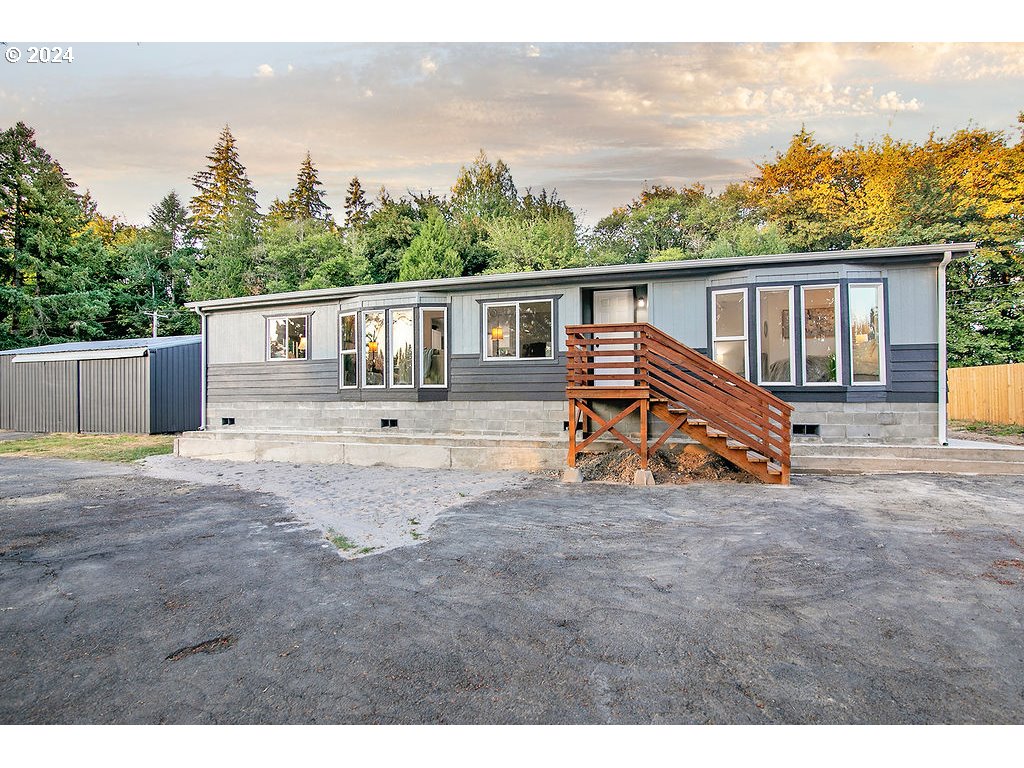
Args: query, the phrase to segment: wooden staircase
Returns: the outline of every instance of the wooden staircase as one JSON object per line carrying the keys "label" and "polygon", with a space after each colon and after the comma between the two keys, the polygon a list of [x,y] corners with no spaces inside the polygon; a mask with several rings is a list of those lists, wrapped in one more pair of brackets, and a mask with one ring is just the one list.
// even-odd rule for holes
{"label": "wooden staircase", "polygon": [[[647,470],[649,454],[660,447],[678,430],[767,484],[789,484],[790,468],[791,405],[647,323],[567,325],[567,396],[569,403],[569,467],[575,467],[577,453],[608,432],[640,455],[642,470]],[[633,440],[616,427],[632,413],[638,414],[640,425],[639,440]],[[617,415],[604,419],[595,410],[593,401],[616,401],[623,404]],[[653,443],[649,443],[649,414],[667,426]],[[597,427],[578,442],[576,438],[581,415]]]}

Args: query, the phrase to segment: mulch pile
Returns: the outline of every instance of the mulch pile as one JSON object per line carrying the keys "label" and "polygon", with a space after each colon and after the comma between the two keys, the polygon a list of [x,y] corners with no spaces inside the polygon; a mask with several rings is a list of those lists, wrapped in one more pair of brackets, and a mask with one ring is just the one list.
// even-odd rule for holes
{"label": "mulch pile", "polygon": [[[736,468],[724,459],[696,445],[686,445],[660,449],[649,457],[649,466],[657,484],[683,484],[701,481],[757,482],[753,476]],[[640,469],[640,456],[628,449],[599,453],[581,453],[577,458],[577,466],[581,471],[585,480],[632,483],[636,471]]]}

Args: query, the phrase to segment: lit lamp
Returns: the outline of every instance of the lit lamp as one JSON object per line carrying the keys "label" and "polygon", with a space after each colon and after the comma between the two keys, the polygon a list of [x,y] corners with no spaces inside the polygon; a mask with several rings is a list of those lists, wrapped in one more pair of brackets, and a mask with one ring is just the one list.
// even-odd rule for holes
{"label": "lit lamp", "polygon": [[494,347],[494,356],[498,356],[499,343],[503,338],[503,330],[500,326],[492,327],[490,334]]}
{"label": "lit lamp", "polygon": [[304,354],[306,350],[307,346],[307,337],[303,335],[300,338],[298,346],[299,351]]}
{"label": "lit lamp", "polygon": [[378,343],[375,341],[370,341],[367,346],[369,351],[371,355],[376,353],[378,349]]}

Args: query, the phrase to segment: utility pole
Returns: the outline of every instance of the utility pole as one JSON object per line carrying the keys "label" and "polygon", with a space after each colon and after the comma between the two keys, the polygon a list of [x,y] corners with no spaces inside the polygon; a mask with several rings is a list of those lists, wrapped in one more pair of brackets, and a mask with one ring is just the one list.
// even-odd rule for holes
{"label": "utility pole", "polygon": [[160,313],[154,310],[154,311],[143,312],[144,315],[151,317],[152,323],[152,337],[156,338],[158,334],[158,318],[162,318],[166,319],[168,315]]}

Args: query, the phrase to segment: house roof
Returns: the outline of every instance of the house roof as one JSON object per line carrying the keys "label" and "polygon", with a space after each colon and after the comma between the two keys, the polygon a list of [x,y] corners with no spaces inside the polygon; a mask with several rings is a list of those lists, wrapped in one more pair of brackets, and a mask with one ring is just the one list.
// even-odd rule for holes
{"label": "house roof", "polygon": [[831,262],[855,262],[884,260],[903,262],[938,260],[948,251],[954,258],[963,256],[976,248],[976,242],[907,246],[794,253],[610,265],[529,272],[490,274],[463,277],[381,284],[372,284],[191,302],[184,305],[200,312],[215,310],[343,299],[366,294],[423,291],[462,291],[495,286],[511,287],[541,283],[563,283],[582,279],[609,280],[633,276],[668,277],[690,273],[724,272],[751,267],[790,264],[823,264]]}
{"label": "house roof", "polygon": [[176,336],[61,343],[0,351],[0,355],[19,355],[30,356],[45,355],[51,359],[96,359],[101,358],[139,356],[153,350],[200,343],[202,336],[192,335],[190,336]]}

